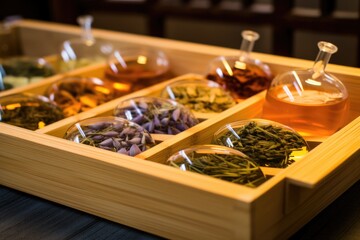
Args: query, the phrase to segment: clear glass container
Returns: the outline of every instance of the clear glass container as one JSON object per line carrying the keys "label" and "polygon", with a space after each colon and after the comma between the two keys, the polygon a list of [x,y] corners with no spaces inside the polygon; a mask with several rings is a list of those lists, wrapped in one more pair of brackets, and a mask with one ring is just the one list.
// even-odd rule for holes
{"label": "clear glass container", "polygon": [[196,119],[191,110],[172,100],[158,97],[138,97],[136,98],[126,99],[118,104],[114,110],[114,116],[116,116],[124,118],[134,122],[140,125],[151,133],[175,135],[199,123],[198,119]]}
{"label": "clear glass container", "polygon": [[13,125],[31,130],[36,130],[44,127],[48,125],[64,118],[63,112],[55,103],[51,101],[47,98],[43,96],[26,93],[15,94],[1,97],[0,102],[0,120],[1,122]]}
{"label": "clear glass container", "polygon": [[153,85],[170,78],[170,74],[169,70],[170,66],[169,61],[165,53],[162,50],[140,47],[133,47],[114,51],[108,59],[108,66],[105,71],[105,77],[112,81],[126,84],[133,91],[134,91]]}
{"label": "clear glass container", "polygon": [[272,74],[268,66],[257,59],[252,58],[251,54],[255,41],[259,38],[259,34],[253,31],[246,30],[242,32],[243,39],[241,44],[239,56],[220,56],[212,60],[209,64],[206,77],[211,80],[217,82],[226,89],[231,92],[235,99],[245,99],[254,95],[268,88],[269,85],[272,78]]}
{"label": "clear glass container", "polygon": [[233,122],[225,125],[218,129],[214,134],[212,142],[215,144],[226,146],[242,152],[248,156],[261,166],[267,167],[284,168],[303,157],[309,151],[309,147],[307,143],[296,131],[285,125],[273,121],[262,119],[250,119]]}
{"label": "clear glass container", "polygon": [[137,124],[122,118],[109,116],[107,117],[97,117],[85,119],[78,122],[71,126],[65,133],[64,138],[75,142],[92,146],[102,149],[131,156],[135,156],[155,145],[155,143],[151,136],[147,131]]}
{"label": "clear glass container", "polygon": [[325,71],[326,66],[330,59],[331,55],[337,51],[337,47],[331,43],[322,41],[318,43],[319,51],[318,55],[312,68],[305,70],[296,70],[285,72],[276,76],[272,82],[267,92],[262,117],[282,123],[291,127],[304,136],[328,136],[340,129],[346,122],[348,116],[349,104],[347,89],[339,79]]}
{"label": "clear glass container", "polygon": [[42,58],[24,57],[9,57],[11,58],[4,59],[0,61],[1,66],[0,69],[2,77],[2,82],[0,79],[0,91],[14,88],[19,87],[42,80],[44,78],[49,77],[55,74],[55,70],[46,60]]}
{"label": "clear glass container", "polygon": [[49,97],[49,99],[57,103],[57,104],[63,111],[66,117],[74,115],[93,108],[128,93],[128,89],[124,89],[122,85],[109,81],[93,77],[87,77],[74,76],[70,77],[65,77],[51,84],[47,90],[45,95]]}
{"label": "clear glass container", "polygon": [[242,152],[224,146],[210,145],[197,145],[181,150],[170,156],[166,163],[183,171],[186,171],[198,173],[231,182],[251,187],[255,187],[260,185],[266,181],[266,177],[258,165]]}
{"label": "clear glass container", "polygon": [[82,30],[81,37],[64,41],[61,46],[60,54],[61,58],[60,67],[60,71],[64,72],[96,63],[106,62],[108,58],[113,51],[113,46],[111,43],[94,38],[92,33],[91,26],[93,21],[93,17],[89,15],[85,15],[83,16],[79,16],[77,20]]}
{"label": "clear glass container", "polygon": [[219,113],[223,111],[228,109],[236,104],[236,100],[232,97],[230,93],[222,88],[218,83],[205,79],[182,79],[173,82],[164,88],[161,94],[162,97],[167,98],[174,100],[196,112],[201,113]]}

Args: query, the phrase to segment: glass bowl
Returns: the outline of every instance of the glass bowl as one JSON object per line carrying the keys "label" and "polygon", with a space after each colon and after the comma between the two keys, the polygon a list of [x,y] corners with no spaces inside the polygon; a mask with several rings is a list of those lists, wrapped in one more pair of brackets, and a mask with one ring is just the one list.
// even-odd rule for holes
{"label": "glass bowl", "polygon": [[51,100],[56,102],[63,111],[66,117],[71,116],[90,109],[121,96],[127,94],[129,89],[124,88],[119,84],[98,78],[92,77],[86,77],[74,76],[72,77],[65,77],[55,82],[46,90],[46,94]]}
{"label": "glass bowl", "polygon": [[78,38],[70,39],[65,41],[61,44],[60,55],[60,65],[59,67],[61,72],[65,72],[90,65],[98,63],[105,63],[109,56],[113,50],[113,45],[109,42],[103,40],[97,39],[93,36],[91,26],[94,18],[90,15],[82,15],[77,18],[77,22],[81,28],[81,33]]}
{"label": "glass bowl", "polygon": [[216,82],[205,79],[184,79],[175,81],[170,84],[162,91],[161,96],[165,98],[169,98],[176,101],[181,104],[189,108],[195,112],[204,113],[219,113],[235,105],[236,103],[235,99]]}
{"label": "glass bowl", "polygon": [[214,145],[197,145],[181,150],[169,157],[166,164],[181,169],[179,170],[194,172],[206,175],[227,181],[251,187],[256,187],[266,181],[266,177],[258,165],[247,156],[241,152],[224,146]]}
{"label": "glass bowl", "polygon": [[49,77],[55,74],[55,70],[53,68],[46,60],[42,58],[22,57],[14,57],[6,59],[0,61],[2,66],[1,73],[3,78],[0,82],[0,91],[18,87],[42,80],[44,78]]}
{"label": "glass bowl", "polygon": [[337,47],[331,43],[322,41],[318,43],[319,51],[316,59],[312,67],[308,69],[300,69],[284,72],[276,76],[271,83],[267,91],[263,108],[263,113],[262,117],[268,119],[279,122],[291,127],[304,136],[315,137],[325,137],[331,135],[343,127],[348,120],[350,100],[348,92],[344,84],[335,76],[326,72],[326,66],[330,59],[331,55],[337,51]]}
{"label": "glass bowl", "polygon": [[136,97],[138,98],[127,99],[119,103],[114,110],[114,116],[125,118],[140,125],[151,133],[162,134],[167,134],[174,135],[183,131],[195,125],[199,122],[192,113],[191,110],[172,100],[158,97]]}
{"label": "glass bowl", "polygon": [[267,89],[272,79],[272,74],[269,66],[262,62],[258,59],[252,58],[251,54],[255,41],[260,37],[258,33],[250,30],[246,30],[241,33],[243,38],[241,44],[239,56],[220,56],[214,59],[209,63],[206,77],[211,80],[217,82],[232,94],[233,97],[238,100],[245,99]]}
{"label": "glass bowl", "polygon": [[238,121],[224,125],[215,132],[212,143],[233,148],[242,152],[247,155],[261,166],[267,167],[284,168],[303,157],[309,151],[309,147],[306,141],[296,131],[289,127],[273,121],[262,119],[250,119],[246,120]]}
{"label": "glass bowl", "polygon": [[112,81],[127,84],[131,87],[132,90],[137,90],[155,84],[168,78],[170,64],[168,59],[164,52],[158,49],[142,48],[131,48],[114,51],[108,61],[108,66],[105,71],[105,77]]}
{"label": "glass bowl", "polygon": [[134,156],[150,148],[155,145],[155,143],[150,134],[143,128],[137,124],[124,119],[110,116],[108,117],[96,117],[82,120],[71,126],[66,132],[64,138],[75,142],[92,146],[130,156]]}
{"label": "glass bowl", "polygon": [[36,95],[28,93],[20,93],[2,97],[1,96],[0,103],[0,120],[1,122],[32,130],[43,128],[45,126],[55,122],[64,118],[62,110],[53,102],[44,96]]}

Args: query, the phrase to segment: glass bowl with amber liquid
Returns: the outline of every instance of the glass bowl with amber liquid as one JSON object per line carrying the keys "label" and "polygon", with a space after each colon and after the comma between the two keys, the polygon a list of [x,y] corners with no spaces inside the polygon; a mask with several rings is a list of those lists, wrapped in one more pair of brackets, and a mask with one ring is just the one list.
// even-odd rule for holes
{"label": "glass bowl with amber liquid", "polygon": [[164,52],[158,49],[139,47],[133,47],[131,48],[116,50],[112,53],[108,60],[108,66],[105,70],[105,78],[112,81],[124,84],[132,91],[138,90],[158,83],[169,78],[170,74],[169,70],[170,66],[168,58]]}
{"label": "glass bowl with amber liquid", "polygon": [[252,58],[251,54],[255,41],[259,38],[259,34],[253,31],[247,30],[242,32],[242,36],[243,38],[240,49],[240,54],[237,56],[220,56],[210,61],[206,76],[207,79],[212,80],[218,83],[232,94],[235,99],[240,100],[248,98],[268,88],[272,78],[272,74],[269,66],[257,59]]}
{"label": "glass bowl with amber liquid", "polygon": [[303,136],[316,137],[322,137],[331,135],[343,126],[346,122],[348,116],[349,104],[348,93],[346,88],[342,82],[335,76],[325,71],[326,66],[330,59],[331,55],[337,51],[337,47],[331,43],[322,41],[318,43],[319,52],[312,68],[307,70],[297,70],[285,72],[275,77],[272,82],[267,92],[263,110],[263,118],[273,120],[284,124],[293,128]]}

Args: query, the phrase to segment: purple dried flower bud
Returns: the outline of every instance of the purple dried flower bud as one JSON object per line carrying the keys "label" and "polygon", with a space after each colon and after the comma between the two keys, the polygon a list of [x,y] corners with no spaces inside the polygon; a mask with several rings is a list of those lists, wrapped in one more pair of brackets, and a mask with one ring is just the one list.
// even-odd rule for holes
{"label": "purple dried flower bud", "polygon": [[172,119],[176,121],[179,119],[180,113],[181,113],[179,108],[178,108],[174,110],[172,114]]}
{"label": "purple dried flower bud", "polygon": [[181,131],[177,129],[174,127],[172,127],[168,128],[172,130],[172,134],[175,135],[181,132]]}
{"label": "purple dried flower bud", "polygon": [[169,124],[169,118],[166,117],[166,118],[161,119],[161,125],[166,126]]}
{"label": "purple dried flower bud", "polygon": [[115,137],[119,135],[119,133],[115,131],[110,131],[103,133],[104,136],[111,137]]}
{"label": "purple dried flower bud", "polygon": [[132,144],[139,144],[141,142],[141,138],[137,137],[130,139],[128,142]]}
{"label": "purple dried flower bud", "polygon": [[105,138],[104,137],[103,135],[94,135],[96,136],[92,136],[92,139],[96,141],[99,141]]}
{"label": "purple dried flower bud", "polygon": [[120,131],[124,128],[124,124],[121,122],[117,123],[114,123],[113,126],[114,130],[119,131]]}
{"label": "purple dried flower bud", "polygon": [[161,126],[161,123],[157,115],[154,115],[154,117],[153,121],[155,126],[157,127]]}
{"label": "purple dried flower bud", "polygon": [[139,115],[137,116],[130,121],[134,122],[138,124],[141,124],[143,122],[144,116],[143,115]]}
{"label": "purple dried flower bud", "polygon": [[127,152],[126,148],[121,148],[121,149],[116,152],[118,153],[128,155],[128,150]]}
{"label": "purple dried flower bud", "polygon": [[106,139],[99,143],[100,146],[105,146],[112,147],[113,146],[112,142],[113,142],[112,138],[107,138],[109,139]]}
{"label": "purple dried flower bud", "polygon": [[115,139],[113,137],[112,141],[113,139],[112,145],[113,143],[113,146],[117,149],[121,148],[120,142],[119,142]]}
{"label": "purple dried flower bud", "polygon": [[140,153],[141,153],[141,151],[139,147],[135,144],[133,144],[130,149],[129,151],[129,155],[132,156],[134,156]]}
{"label": "purple dried flower bud", "polygon": [[108,126],[109,124],[105,122],[100,122],[96,123],[88,125],[88,128],[95,130],[99,130],[104,128]]}

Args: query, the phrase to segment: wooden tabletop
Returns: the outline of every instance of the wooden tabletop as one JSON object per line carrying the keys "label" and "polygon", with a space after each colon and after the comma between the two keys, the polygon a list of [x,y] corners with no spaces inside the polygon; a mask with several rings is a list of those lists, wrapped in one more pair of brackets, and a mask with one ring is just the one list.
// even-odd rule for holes
{"label": "wooden tabletop", "polygon": [[[2,186],[0,186],[0,240],[10,240],[24,239],[35,240],[42,239],[61,240],[65,239],[69,240],[80,239],[108,240],[117,239],[141,239],[143,240],[162,239],[162,238],[133,228],[122,225],[79,211],[30,195]],[[290,238],[292,240],[315,239],[339,239],[360,240],[360,181],[358,181],[335,201],[313,219]]]}

